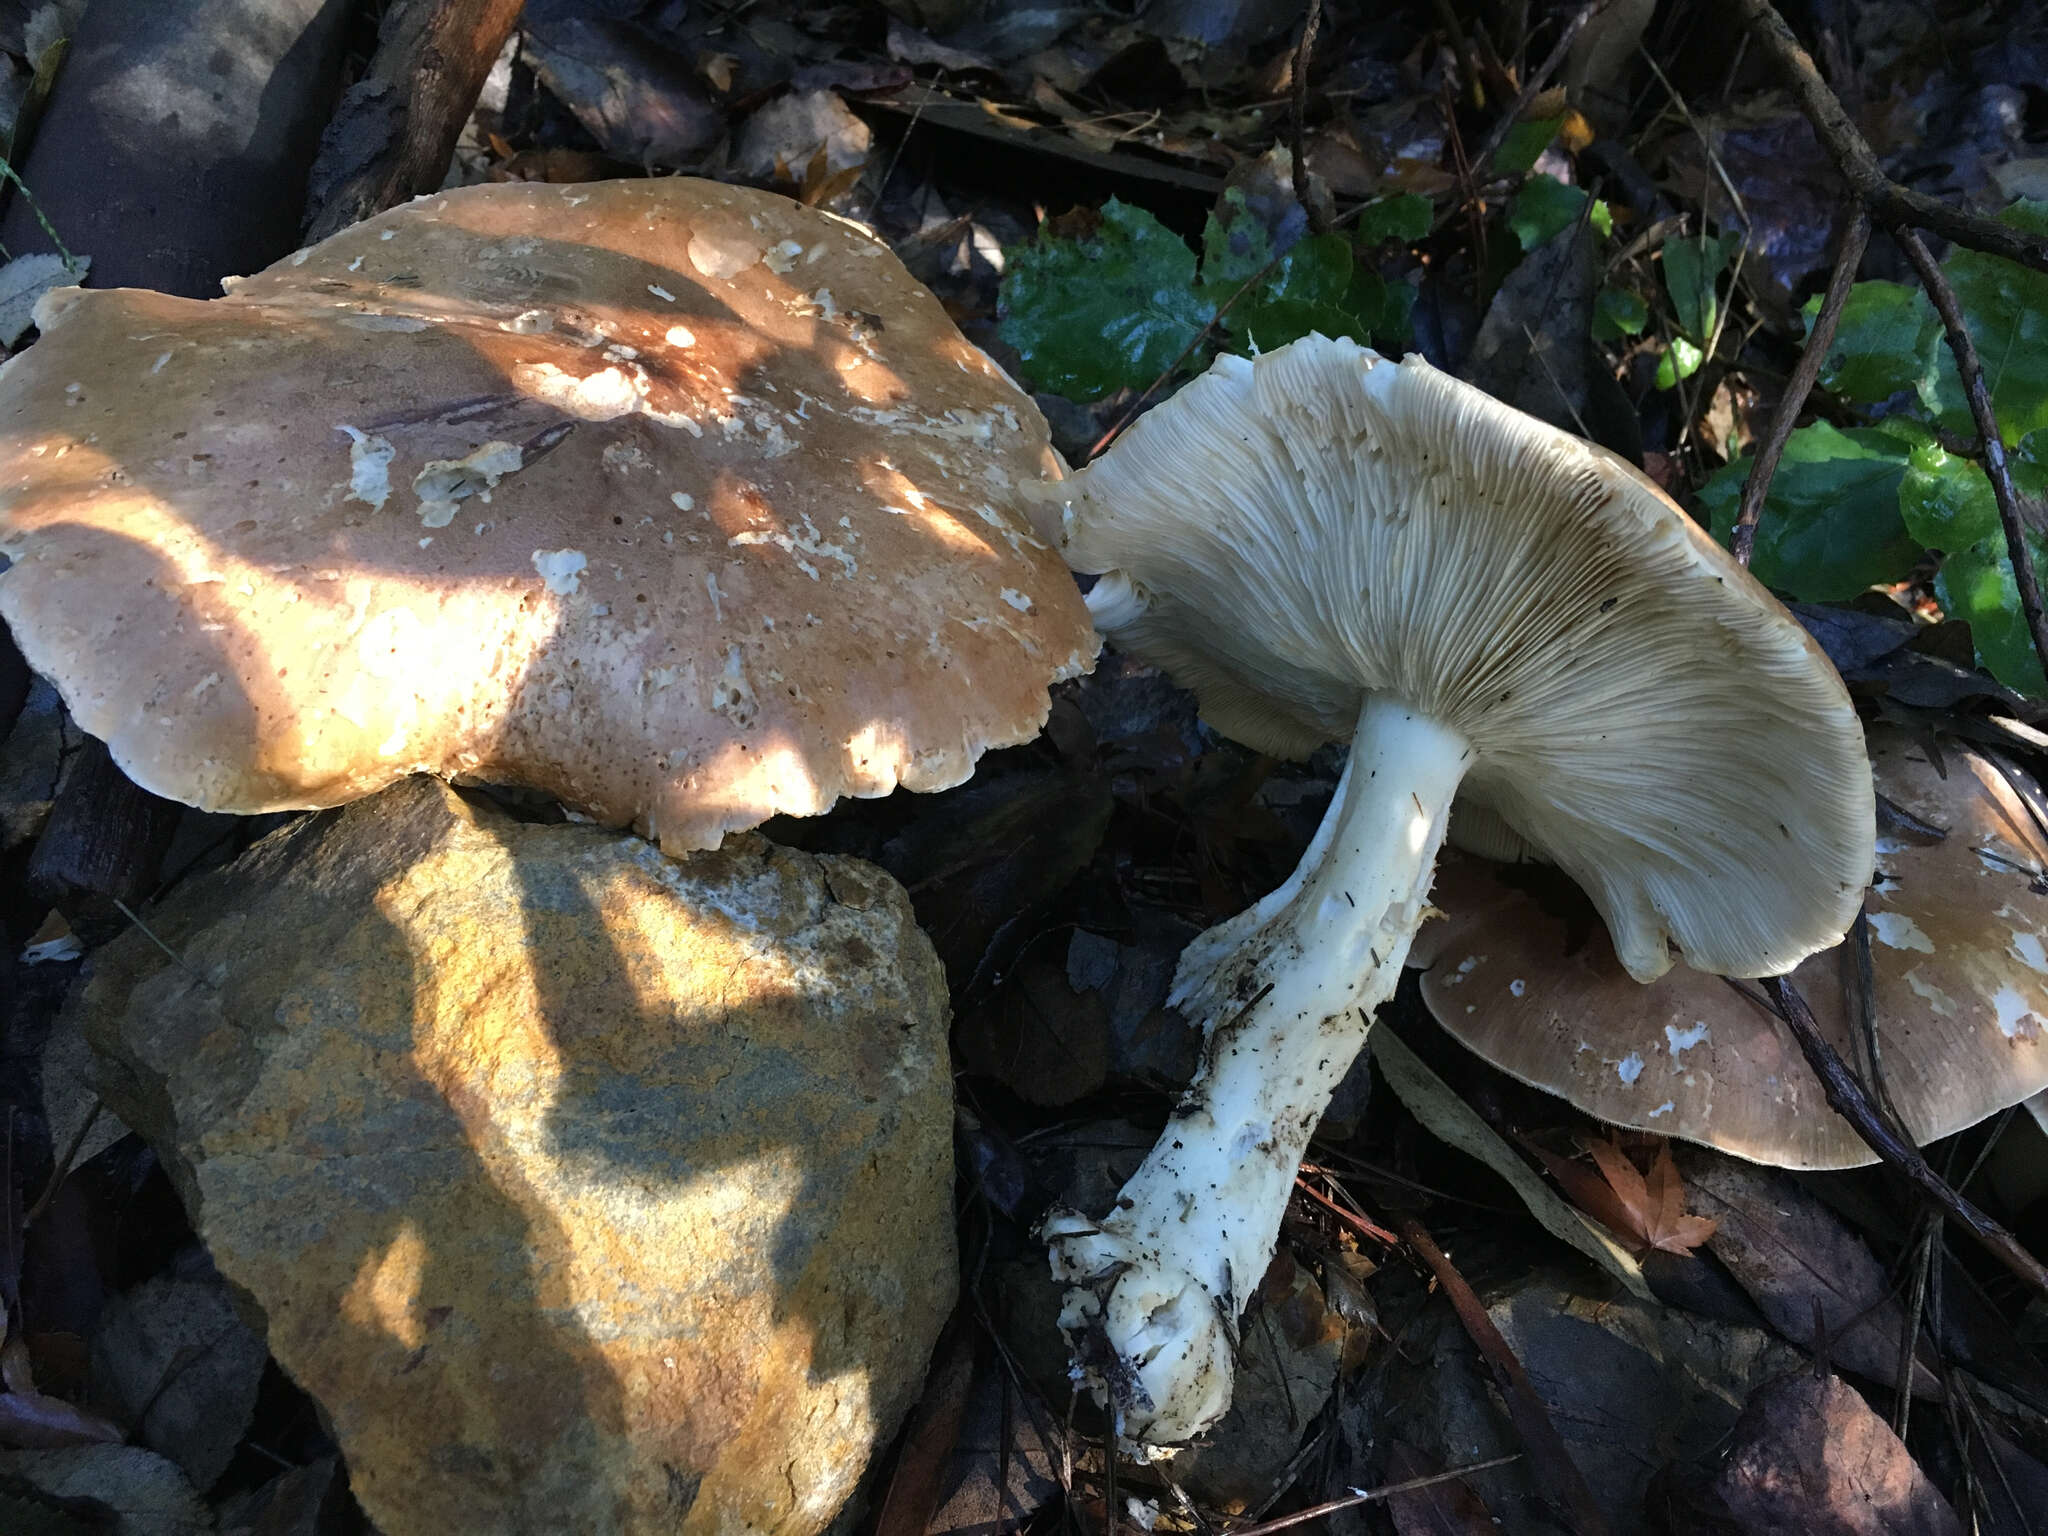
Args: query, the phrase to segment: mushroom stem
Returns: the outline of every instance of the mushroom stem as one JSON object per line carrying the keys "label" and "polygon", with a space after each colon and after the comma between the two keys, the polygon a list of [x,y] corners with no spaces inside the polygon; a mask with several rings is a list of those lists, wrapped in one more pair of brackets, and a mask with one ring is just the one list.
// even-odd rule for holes
{"label": "mushroom stem", "polygon": [[1146,1160],[1102,1221],[1057,1208],[1043,1223],[1056,1278],[1069,1284],[1060,1320],[1081,1370],[1110,1409],[1120,1438],[1139,1451],[1184,1443],[1215,1423],[1229,1407],[1239,1313],[1267,1268],[1302,1153],[1331,1096],[1365,1040],[1372,1012],[1393,990],[1425,906],[1449,807],[1473,755],[1466,738],[1396,700],[1368,694],[1360,714],[1351,756],[1323,823],[1291,878],[1252,908],[1199,936],[1183,953],[1171,1001],[1207,1031],[1204,1057],[1194,1081]]}

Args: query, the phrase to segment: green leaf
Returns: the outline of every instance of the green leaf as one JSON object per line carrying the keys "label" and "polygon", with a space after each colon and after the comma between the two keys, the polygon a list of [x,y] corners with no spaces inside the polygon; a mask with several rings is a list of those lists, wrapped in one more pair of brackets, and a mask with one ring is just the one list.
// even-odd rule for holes
{"label": "green leaf", "polygon": [[[1898,496],[1906,528],[1922,543],[1945,553],[1936,581],[1936,595],[1948,616],[1968,621],[1981,665],[2006,686],[2038,696],[2048,691],[2025,621],[1990,481],[1982,467],[1973,460],[1949,454],[1934,443],[1915,448]],[[2048,470],[2038,461],[2048,449],[2048,434],[2031,438],[2010,460],[2016,492],[2037,499],[2048,492]],[[2048,542],[2031,530],[2025,535],[2037,570],[2048,569]]]}
{"label": "green leaf", "polygon": [[[1837,332],[1819,376],[1822,385],[1845,400],[1857,403],[1877,403],[1903,390],[1924,388],[1932,372],[1941,339],[1939,319],[1925,295],[1918,288],[1886,281],[1857,282],[1850,289],[1839,320]],[[1807,303],[1803,312],[1809,334],[1822,300],[1818,295]]]}
{"label": "green leaf", "polygon": [[1244,283],[1259,274],[1272,259],[1271,239],[1263,222],[1250,212],[1243,192],[1235,187],[1225,191],[1222,217],[1212,210],[1206,221],[1203,237],[1200,289],[1204,297],[1218,306],[1230,299]]}
{"label": "green leaf", "polygon": [[1010,250],[1001,290],[1003,340],[1018,352],[1023,372],[1033,385],[1078,400],[1094,400],[1123,387],[1142,387],[1170,367],[1214,316],[1214,305],[1195,290],[1196,260],[1189,247],[1148,212],[1113,199],[1102,208],[1098,227],[1078,240],[1043,233],[1033,244]]}
{"label": "green leaf", "polygon": [[[1947,258],[1942,268],[1955,292],[1966,325],[1977,349],[2001,434],[2008,444],[2048,425],[2048,276],[1995,256],[1958,249]],[[1942,425],[1959,434],[1975,436],[1975,426],[1952,355],[1943,341],[1938,350],[1931,387],[1922,388],[1922,400]]]}
{"label": "green leaf", "polygon": [[2048,237],[2048,200],[2021,198],[2001,212],[1998,219],[2014,228],[2040,237]]}
{"label": "green leaf", "polygon": [[1610,341],[1625,336],[1641,335],[1648,323],[1648,307],[1642,297],[1631,290],[1605,287],[1596,294],[1594,315],[1591,331],[1595,340]]}
{"label": "green leaf", "polygon": [[[1303,237],[1274,262],[1268,233],[1262,223],[1246,209],[1241,193],[1227,193],[1222,216],[1212,213],[1205,230],[1200,295],[1222,313],[1222,322],[1236,343],[1267,352],[1312,332],[1369,342],[1376,332],[1389,335],[1405,328],[1407,305],[1393,301],[1389,287],[1370,268],[1357,265],[1348,238],[1336,233]],[[1264,273],[1254,289],[1230,303],[1246,282]]]}
{"label": "green leaf", "polygon": [[1702,350],[1684,337],[1673,338],[1659,362],[1655,377],[1656,387],[1663,389],[1673,388],[1680,381],[1694,374],[1703,362]]}
{"label": "green leaf", "polygon": [[1530,170],[1555,138],[1564,120],[1561,116],[1520,122],[1510,129],[1492,159],[1490,173],[1495,176],[1510,176],[1523,174]]}
{"label": "green leaf", "polygon": [[[1918,558],[1921,546],[1900,518],[1900,488],[1913,449],[1894,435],[1870,429],[1839,430],[1824,422],[1795,430],[1775,472],[1757,530],[1751,570],[1768,585],[1808,601],[1845,600],[1873,584],[1903,578]],[[1700,487],[1698,497],[1715,538],[1725,545],[1731,540],[1743,488],[1754,460],[1749,455],[1722,468]]]}
{"label": "green leaf", "polygon": [[1224,315],[1229,330],[1262,352],[1272,350],[1311,332],[1369,343],[1375,331],[1385,330],[1388,288],[1373,270],[1355,267],[1352,251],[1343,237],[1333,233],[1303,238],[1283,256],[1269,279]]}
{"label": "green leaf", "polygon": [[[1580,188],[1568,185],[1553,176],[1539,175],[1528,178],[1510,206],[1508,222],[1525,252],[1535,249],[1577,222],[1589,195]],[[1612,233],[1612,217],[1604,201],[1594,200],[1589,220],[1604,236]]]}
{"label": "green leaf", "polygon": [[1682,237],[1665,241],[1662,250],[1663,276],[1682,334],[1689,339],[1702,345],[1712,338],[1719,316],[1718,280],[1741,241],[1738,235],[1731,234],[1718,237]]}
{"label": "green leaf", "polygon": [[1362,244],[1375,245],[1389,239],[1416,241],[1428,236],[1434,217],[1433,203],[1426,196],[1412,194],[1399,194],[1378,200],[1365,208],[1357,221],[1357,234]]}

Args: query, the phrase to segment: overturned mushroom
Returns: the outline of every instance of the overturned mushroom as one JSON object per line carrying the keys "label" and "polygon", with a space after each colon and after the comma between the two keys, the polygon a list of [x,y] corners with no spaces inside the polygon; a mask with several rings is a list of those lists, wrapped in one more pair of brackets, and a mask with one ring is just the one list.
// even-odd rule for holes
{"label": "overturned mushroom", "polygon": [[137,782],[177,800],[239,813],[338,804],[416,771],[539,787],[611,824],[634,822],[672,851],[707,846],[776,812],[817,813],[840,797],[957,784],[983,750],[1029,738],[1045,718],[1048,683],[1086,668],[1094,642],[1070,577],[1011,507],[1019,484],[1057,469],[1041,417],[880,243],[841,219],[748,189],[672,178],[569,186],[498,184],[421,200],[364,223],[199,303],[137,290],[57,292],[40,306],[41,341],[0,368],[0,546],[16,563],[0,580],[0,607],[27,657]]}
{"label": "overturned mushroom", "polygon": [[1300,1155],[1421,924],[1447,810],[1462,789],[1579,879],[1604,917],[1625,967],[1644,980],[1667,969],[1673,945],[1694,964],[1735,975],[1776,974],[1836,940],[1853,917],[1871,866],[1872,800],[1858,721],[1838,677],[1792,618],[1645,479],[1624,465],[1412,359],[1397,366],[1357,346],[1313,336],[1254,361],[1226,357],[1046,499],[1060,504],[1068,562],[1099,577],[1088,604],[1108,638],[1194,688],[1212,725],[1258,749],[1292,756],[1350,735],[1353,751],[1326,818],[1291,879],[1247,911],[1198,937],[1183,954],[1172,1000],[1209,1032],[1201,1070],[1146,1162],[1102,1220],[1058,1211],[1044,1224],[1067,1295],[1061,1322],[1128,1442],[1169,1447],[1212,1425],[1228,1405],[1236,1318],[1267,1265]]}
{"label": "overturned mushroom", "polygon": [[[1431,900],[1447,914],[1419,937],[1409,963],[1423,967],[1422,996],[1445,1029],[1491,1064],[1604,1120],[1707,1144],[1746,1159],[1805,1170],[1863,1165],[1875,1156],[1827,1103],[1821,1086],[1763,998],[1681,964],[1646,987],[1626,975],[1594,918],[1559,877],[1462,860],[1446,864]],[[1933,752],[1924,740],[1893,728],[1872,731],[1869,743],[1877,790],[1896,811],[1876,842],[1876,878],[1869,889],[1870,1016],[1884,1091],[1916,1142],[1934,1141],[2048,1088],[2048,840],[2004,773],[1987,758],[1954,741]],[[1847,1061],[1868,1061],[1860,1020],[1859,948],[1854,940],[1809,958],[1793,974],[1824,1033]]]}

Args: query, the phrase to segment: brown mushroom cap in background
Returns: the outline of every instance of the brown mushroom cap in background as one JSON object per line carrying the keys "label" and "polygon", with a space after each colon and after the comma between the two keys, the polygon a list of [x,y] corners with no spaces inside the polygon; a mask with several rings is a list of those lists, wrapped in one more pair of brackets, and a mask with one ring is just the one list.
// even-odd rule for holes
{"label": "brown mushroom cap in background", "polygon": [[819,813],[840,797],[959,783],[983,750],[1030,738],[1046,717],[1048,684],[1087,669],[1096,643],[1070,575],[1013,507],[1016,486],[1059,469],[1039,413],[878,241],[847,222],[768,193],[674,178],[564,186],[507,183],[430,197],[372,219],[199,303],[138,290],[62,291],[44,302],[39,343],[0,368],[0,546],[16,563],[0,580],[0,608],[28,658],[132,777],[158,794],[243,813],[340,804],[416,771],[541,788],[609,823],[633,823],[679,852],[780,812]]}
{"label": "brown mushroom cap in background", "polygon": [[[1680,965],[1647,986],[1627,976],[1591,906],[1550,903],[1532,892],[1561,875],[1504,870],[1468,859],[1444,862],[1430,899],[1447,914],[1424,928],[1411,953],[1428,1007],[1446,1030],[1486,1061],[1604,1121],[1700,1142],[1754,1161],[1805,1169],[1860,1166],[1875,1158],[1832,1108],[1792,1039],[1759,994]],[[1868,737],[1878,792],[1920,821],[1948,829],[1947,838],[1926,843],[1892,831],[1878,839],[1878,877],[1867,894],[1877,1032],[1884,1083],[1910,1131],[1921,1144],[1951,1134],[2048,1087],[2048,843],[2020,798],[1993,764],[1956,742],[1942,743],[1945,780],[1920,739],[1879,726]],[[1806,960],[1793,974],[1828,1039],[1849,1062],[1865,1059],[1854,1023],[1854,938]]]}

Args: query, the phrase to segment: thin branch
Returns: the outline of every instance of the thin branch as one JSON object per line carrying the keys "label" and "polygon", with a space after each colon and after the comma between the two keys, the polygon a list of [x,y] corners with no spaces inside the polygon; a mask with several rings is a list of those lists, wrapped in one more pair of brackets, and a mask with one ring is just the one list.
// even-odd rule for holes
{"label": "thin branch", "polygon": [[1587,0],[1565,23],[1557,41],[1550,52],[1523,84],[1516,97],[1489,132],[1472,161],[1475,174],[1483,178],[1492,158],[1523,114],[1567,60],[1573,43],[1584,28],[1612,0]]}
{"label": "thin branch", "polygon": [[1982,1212],[1937,1175],[1918,1149],[1888,1126],[1856,1078],[1821,1033],[1807,1002],[1787,977],[1766,978],[1762,984],[1823,1087],[1829,1103],[1884,1162],[1901,1172],[1950,1218],[1971,1232],[1988,1252],[2042,1295],[2048,1296],[2048,1268],[2030,1254],[2007,1229]]}
{"label": "thin branch", "polygon": [[1776,408],[1744,488],[1730,548],[1736,560],[1745,567],[1750,564],[1758,519],[1783,452],[1833,342],[1838,322],[1867,244],[1871,226],[1867,214],[1859,213],[1845,231],[1826,295],[1800,359]]}
{"label": "thin branch", "polygon": [[1915,225],[1953,242],[2008,259],[2048,274],[2048,240],[1964,211],[1895,183],[1883,172],[1876,155],[1770,0],[1736,0],[1736,7],[1751,32],[1782,75],[1828,154],[1877,223],[1887,227]]}
{"label": "thin branch", "polygon": [[1395,1223],[1403,1239],[1428,1265],[1453,1307],[1462,1326],[1486,1360],[1500,1386],[1511,1421],[1532,1459],[1532,1468],[1547,1494],[1567,1511],[1576,1536],[1606,1536],[1608,1525],[1581,1471],[1574,1462],[1538,1393],[1471,1287],[1418,1221],[1403,1215]]}
{"label": "thin branch", "polygon": [[1358,1234],[1390,1246],[1396,1246],[1400,1240],[1397,1235],[1342,1205],[1314,1187],[1304,1178],[1298,1176],[1294,1184],[1298,1190],[1326,1208],[1343,1224]]}
{"label": "thin branch", "polygon": [[1232,1528],[1228,1536],[1264,1536],[1342,1511],[1463,1478],[1472,1474],[1505,1466],[1522,1458],[1517,1453],[1387,1485],[1316,1505],[1268,1522]]}
{"label": "thin branch", "polygon": [[1981,363],[1951,285],[1915,229],[1900,226],[1893,231],[1896,241],[1919,274],[1942,323],[1966,393],[1971,415],[1981,440],[1986,472],[1992,487],[2025,620],[2044,671],[2048,673],[2048,624],[2032,556],[2025,539],[2025,527]]}
{"label": "thin branch", "polygon": [[1291,176],[1294,193],[1312,232],[1318,234],[1328,232],[1329,221],[1311,199],[1306,159],[1305,126],[1308,71],[1322,12],[1322,0],[1310,0],[1292,63],[1291,95],[1292,101]]}

